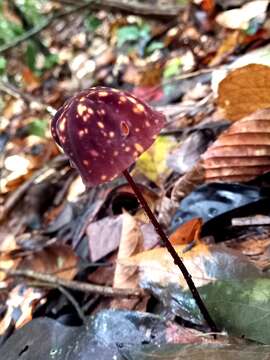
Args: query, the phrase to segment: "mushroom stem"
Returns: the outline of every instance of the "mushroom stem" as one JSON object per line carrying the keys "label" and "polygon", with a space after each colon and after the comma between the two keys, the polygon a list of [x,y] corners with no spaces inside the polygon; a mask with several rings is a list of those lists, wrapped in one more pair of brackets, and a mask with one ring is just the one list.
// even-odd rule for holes
{"label": "mushroom stem", "polygon": [[197,289],[194,283],[190,274],[184,264],[167,237],[160,224],[148,205],[142,194],[140,190],[127,170],[123,170],[123,174],[133,190],[135,194],[153,225],[156,231],[162,240],[167,249],[174,260],[175,265],[177,265],[182,273],[186,281],[194,299],[204,318],[206,322],[210,328],[212,332],[218,332],[217,326],[211,317]]}

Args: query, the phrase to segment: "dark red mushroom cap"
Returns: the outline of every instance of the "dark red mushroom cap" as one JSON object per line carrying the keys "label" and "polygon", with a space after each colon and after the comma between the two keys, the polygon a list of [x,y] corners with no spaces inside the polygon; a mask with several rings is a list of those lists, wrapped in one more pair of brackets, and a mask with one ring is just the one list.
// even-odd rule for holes
{"label": "dark red mushroom cap", "polygon": [[79,171],[86,185],[91,186],[110,181],[131,165],[154,141],[158,133],[164,125],[165,117],[162,113],[156,111],[129,93],[105,87],[96,87],[79,93],[67,101],[58,111],[52,120],[51,129],[54,140],[64,151]]}

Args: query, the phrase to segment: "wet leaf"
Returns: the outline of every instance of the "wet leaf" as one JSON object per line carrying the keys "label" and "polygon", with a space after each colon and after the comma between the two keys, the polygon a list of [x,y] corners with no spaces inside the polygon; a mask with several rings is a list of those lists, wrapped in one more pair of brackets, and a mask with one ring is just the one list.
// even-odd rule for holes
{"label": "wet leaf", "polygon": [[144,346],[139,349],[124,351],[125,356],[127,360],[148,360],[152,359],[167,360],[200,360],[204,359],[211,360],[266,360],[270,351],[270,346],[252,345],[238,345],[214,346],[216,345],[209,346],[179,345],[163,345],[158,347],[150,346]]}
{"label": "wet leaf", "polygon": [[181,203],[181,207],[176,212],[172,221],[171,230],[175,230],[180,225],[189,220],[195,217],[201,217],[206,222],[220,215],[245,205],[254,203],[264,198],[258,187],[236,184],[227,184],[214,183],[200,186],[183,199]]}
{"label": "wet leaf", "polygon": [[241,118],[258,110],[270,107],[270,93],[269,89],[270,77],[270,67],[257,64],[251,64],[234,70],[230,73],[227,76],[219,85],[218,96],[218,103],[225,111],[228,118],[233,121],[241,119]]}
{"label": "wet leaf", "polygon": [[[127,344],[134,349],[143,344],[163,344],[169,341],[168,332],[172,328],[172,323],[167,323],[164,319],[159,316],[141,312],[117,311],[108,310],[99,312],[96,316],[89,317],[87,321],[87,326],[73,327],[64,326],[61,323],[49,318],[42,318],[36,319],[14,333],[5,343],[1,348],[1,355],[6,360],[16,360],[20,357],[31,360],[46,360],[56,358],[70,360],[75,360],[79,359],[84,360],[94,359],[103,360],[122,360],[123,358],[120,352],[123,344]],[[197,336],[198,342],[203,341],[203,339]],[[184,331],[180,326],[179,331]],[[199,335],[198,331],[194,336]],[[173,325],[178,328],[178,325]]]}

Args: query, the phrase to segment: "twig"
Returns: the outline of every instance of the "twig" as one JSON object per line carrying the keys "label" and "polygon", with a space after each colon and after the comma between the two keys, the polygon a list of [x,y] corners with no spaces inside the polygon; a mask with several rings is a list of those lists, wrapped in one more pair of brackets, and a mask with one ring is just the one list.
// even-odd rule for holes
{"label": "twig", "polygon": [[45,282],[52,284],[61,286],[77,291],[88,293],[93,293],[111,297],[135,297],[142,296],[146,293],[140,289],[122,289],[105,286],[96,285],[77,281],[73,280],[68,280],[64,279],[48,274],[26,269],[16,270],[0,268],[0,272],[1,271],[12,277],[21,277],[30,278]]}
{"label": "twig", "polygon": [[35,98],[29,94],[22,91],[13,85],[10,84],[1,80],[0,81],[0,90],[17,99],[21,99],[30,105],[34,105],[32,104],[38,105],[39,109],[40,110],[44,109],[45,110],[52,116],[54,116],[56,112],[56,109],[49,105],[43,103],[40,99],[36,98]]}
{"label": "twig", "polygon": [[58,289],[68,300],[73,306],[75,309],[78,315],[85,325],[86,325],[87,321],[83,311],[78,303],[72,294],[68,292],[65,288],[60,285],[49,283],[39,281],[35,281],[28,284],[30,286],[39,288],[42,287],[48,287],[54,289]]}
{"label": "twig", "polygon": [[44,30],[51,25],[53,21],[62,17],[67,16],[73,13],[83,9],[89,6],[90,2],[90,1],[87,3],[81,4],[78,6],[56,14],[48,16],[41,24],[34,27],[20,36],[16,38],[11,42],[2,46],[0,46],[0,53],[2,53],[12,48],[17,46],[23,42],[38,34],[39,33]]}

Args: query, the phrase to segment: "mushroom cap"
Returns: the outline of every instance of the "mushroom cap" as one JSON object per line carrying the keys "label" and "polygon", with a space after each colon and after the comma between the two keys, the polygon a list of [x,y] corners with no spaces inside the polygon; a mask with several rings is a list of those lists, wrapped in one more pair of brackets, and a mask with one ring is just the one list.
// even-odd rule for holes
{"label": "mushroom cap", "polygon": [[112,180],[131,165],[154,141],[165,122],[165,116],[161,113],[154,110],[149,106],[129,93],[106,87],[94,87],[77,94],[67,101],[57,112],[52,120],[51,127],[52,136],[56,142],[63,150],[78,170],[86,186],[92,186]]}

